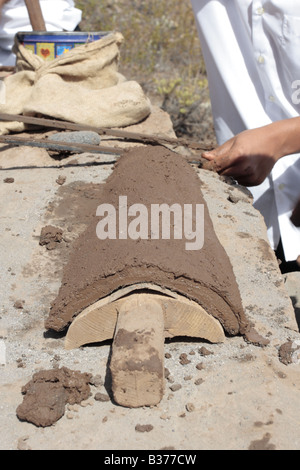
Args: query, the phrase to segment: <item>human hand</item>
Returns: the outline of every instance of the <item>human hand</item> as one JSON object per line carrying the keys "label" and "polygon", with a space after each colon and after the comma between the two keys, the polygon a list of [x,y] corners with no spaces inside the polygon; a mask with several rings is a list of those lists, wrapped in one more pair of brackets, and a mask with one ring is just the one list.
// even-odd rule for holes
{"label": "human hand", "polygon": [[255,186],[261,184],[271,171],[277,160],[282,156],[279,150],[280,146],[277,143],[277,137],[274,132],[272,125],[251,130],[247,130],[240,133],[212,151],[205,152],[201,155],[208,160],[207,164],[204,164],[203,168],[216,171],[221,175],[230,176],[236,179],[239,184],[246,186]]}

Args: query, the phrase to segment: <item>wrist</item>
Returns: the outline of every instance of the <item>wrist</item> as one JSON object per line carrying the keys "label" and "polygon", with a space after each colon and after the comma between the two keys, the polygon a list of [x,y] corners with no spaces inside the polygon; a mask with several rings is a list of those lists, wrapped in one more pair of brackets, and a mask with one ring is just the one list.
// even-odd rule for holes
{"label": "wrist", "polygon": [[300,152],[300,118],[298,117],[275,122],[271,124],[272,128],[272,133],[271,137],[273,140],[274,150],[274,154],[276,161],[281,158],[288,155]]}

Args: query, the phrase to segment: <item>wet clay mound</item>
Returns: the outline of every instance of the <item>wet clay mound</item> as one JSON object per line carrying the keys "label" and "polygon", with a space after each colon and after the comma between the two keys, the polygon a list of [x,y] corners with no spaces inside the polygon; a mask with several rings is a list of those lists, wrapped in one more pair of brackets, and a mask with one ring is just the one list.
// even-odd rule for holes
{"label": "wet clay mound", "polygon": [[[247,321],[244,314],[239,291],[229,258],[217,238],[201,190],[201,182],[192,167],[179,155],[163,147],[146,146],[128,150],[119,160],[103,187],[98,205],[107,204],[116,209],[116,238],[100,240],[97,235],[97,226],[101,218],[95,215],[88,227],[74,243],[72,253],[64,270],[62,282],[58,295],[52,305],[46,323],[46,328],[62,332],[83,309],[120,288],[141,283],[152,283],[172,290],[197,302],[210,314],[219,320],[228,334],[233,335],[245,332]],[[204,207],[204,245],[198,249],[187,249],[187,237],[183,229],[181,238],[174,239],[172,229],[175,224],[175,218],[171,224],[170,239],[153,239],[153,221],[149,215],[153,204],[180,205],[184,219],[184,205],[191,205],[195,230],[203,230],[203,220],[196,216],[196,205]],[[144,219],[139,219],[140,226],[137,222],[138,213],[127,217],[127,230],[132,230],[131,222],[135,224],[136,232],[132,231],[130,237],[124,229],[124,207],[119,210],[120,196],[126,197],[127,211],[135,204],[141,204],[148,214],[148,230],[143,239],[133,239],[139,229],[145,228]],[[121,236],[125,239],[119,239],[119,227],[123,229]],[[120,227],[118,223],[120,214],[123,218]],[[113,223],[106,228],[113,228]]]}
{"label": "wet clay mound", "polygon": [[66,404],[77,404],[89,397],[91,393],[89,383],[91,374],[71,370],[65,367],[60,369],[46,370],[40,371],[34,374],[33,378],[21,389],[24,396],[23,402],[17,407],[17,415],[20,420],[28,421],[38,426],[46,427],[51,425],[61,418],[64,414]]}

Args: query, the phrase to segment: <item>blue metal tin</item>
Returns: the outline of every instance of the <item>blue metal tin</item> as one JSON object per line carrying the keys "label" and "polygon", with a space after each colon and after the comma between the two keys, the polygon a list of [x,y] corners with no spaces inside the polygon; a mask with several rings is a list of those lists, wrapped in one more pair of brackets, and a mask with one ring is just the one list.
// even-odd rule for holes
{"label": "blue metal tin", "polygon": [[17,35],[18,40],[26,49],[30,50],[35,54],[48,61],[63,55],[74,48],[74,47],[96,41],[111,33],[109,32],[18,32]]}

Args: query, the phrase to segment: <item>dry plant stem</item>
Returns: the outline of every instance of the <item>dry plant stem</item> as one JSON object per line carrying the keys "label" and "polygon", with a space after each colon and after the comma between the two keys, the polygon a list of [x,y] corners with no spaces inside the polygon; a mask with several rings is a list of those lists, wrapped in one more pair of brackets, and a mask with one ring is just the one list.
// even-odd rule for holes
{"label": "dry plant stem", "polygon": [[30,21],[33,31],[46,31],[46,26],[44,21],[42,12],[39,0],[25,0],[26,7],[29,15]]}

